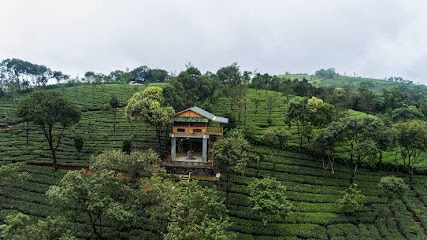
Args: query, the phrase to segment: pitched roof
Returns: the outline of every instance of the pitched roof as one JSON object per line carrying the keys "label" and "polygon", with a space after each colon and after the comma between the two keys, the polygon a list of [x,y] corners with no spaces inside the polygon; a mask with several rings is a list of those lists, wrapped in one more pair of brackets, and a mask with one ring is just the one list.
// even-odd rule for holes
{"label": "pitched roof", "polygon": [[[212,121],[223,123],[228,123],[228,118],[220,117],[216,116],[213,114],[204,110],[196,106],[190,108],[180,112],[181,113],[189,110],[197,113]],[[177,114],[179,114],[178,112]]]}

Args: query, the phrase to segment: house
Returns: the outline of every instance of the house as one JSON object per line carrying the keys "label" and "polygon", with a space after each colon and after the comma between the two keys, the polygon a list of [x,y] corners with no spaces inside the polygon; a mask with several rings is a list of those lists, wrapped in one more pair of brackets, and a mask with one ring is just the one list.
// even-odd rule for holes
{"label": "house", "polygon": [[[215,115],[195,106],[175,114],[173,121],[172,130],[170,134],[171,142],[171,150],[170,157],[162,164],[169,172],[178,173],[185,173],[192,172],[197,174],[197,172],[205,173],[212,172],[213,166],[213,161],[210,155],[210,149],[214,141],[223,135],[224,124],[228,123],[228,119],[223,117],[215,116]],[[205,169],[205,171],[200,171],[200,169]]]}

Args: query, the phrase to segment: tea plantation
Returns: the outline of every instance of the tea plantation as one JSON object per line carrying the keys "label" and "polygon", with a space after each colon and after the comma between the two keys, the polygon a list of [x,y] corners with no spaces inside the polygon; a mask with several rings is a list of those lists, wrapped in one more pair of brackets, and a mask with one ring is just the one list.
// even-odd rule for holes
{"label": "tea plantation", "polygon": [[[250,163],[243,174],[235,179],[231,192],[229,214],[233,224],[231,230],[238,234],[238,239],[408,239],[427,239],[427,176],[418,175],[414,177],[414,185],[402,200],[389,201],[378,184],[382,176],[396,175],[408,180],[406,176],[390,172],[370,171],[366,168],[358,170],[356,181],[367,201],[362,210],[352,215],[347,215],[341,212],[337,201],[348,186],[351,172],[350,168],[342,163],[337,164],[334,175],[329,171],[324,171],[321,161],[307,154],[301,154],[290,151],[269,149],[255,144],[253,151],[262,156],[260,164]],[[111,94],[117,96],[123,107],[133,93],[144,88],[143,86],[133,86],[117,84],[106,84],[94,89],[93,96],[91,86],[78,86],[49,89],[62,92],[82,109],[82,119],[76,127],[67,132],[57,155],[62,170],[55,172],[49,165],[50,155],[43,137],[34,125],[29,125],[29,142],[27,146],[25,124],[13,115],[16,104],[25,94],[17,96],[16,102],[12,99],[0,99],[0,146],[0,164],[24,161],[29,163],[23,168],[32,176],[23,182],[0,187],[1,203],[0,219],[4,219],[5,215],[12,210],[17,210],[37,218],[45,218],[55,211],[48,201],[45,193],[50,186],[58,183],[66,171],[88,166],[90,156],[111,148],[121,149],[123,140],[131,140],[133,149],[159,149],[154,128],[140,123],[129,122],[124,116],[123,108],[118,109],[116,131],[113,133],[113,112],[104,108]],[[238,127],[244,129],[255,140],[261,136],[263,131],[271,125],[289,129],[283,122],[284,114],[289,99],[277,92],[249,89],[246,114],[242,114]],[[292,211],[287,217],[274,219],[265,227],[259,217],[249,211],[248,185],[254,179],[265,176],[273,176],[287,186],[287,195],[293,206]],[[229,98],[222,97],[214,105],[213,113],[220,115],[230,109]],[[141,229],[135,229],[147,239],[158,239],[148,223],[141,223]],[[75,134],[85,135],[84,149],[79,154],[74,147],[73,138]],[[267,102],[267,95],[273,97],[276,104],[273,105],[270,124]],[[296,130],[293,125],[290,130],[294,135],[290,148],[296,145]],[[385,161],[394,162],[394,153],[386,153]],[[162,138],[162,144],[167,144],[168,139],[166,135]],[[81,232],[79,237],[85,237],[88,233]],[[255,98],[261,99],[255,108]],[[77,227],[86,222],[76,222]],[[360,114],[355,111],[347,114]]]}

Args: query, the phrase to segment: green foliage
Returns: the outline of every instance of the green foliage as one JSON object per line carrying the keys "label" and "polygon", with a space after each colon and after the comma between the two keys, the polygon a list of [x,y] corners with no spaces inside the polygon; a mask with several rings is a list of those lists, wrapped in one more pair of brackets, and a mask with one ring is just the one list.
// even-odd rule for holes
{"label": "green foliage", "polygon": [[23,163],[8,163],[10,164],[5,164],[0,166],[0,182],[3,184],[8,184],[6,183],[21,181],[29,178],[29,177],[28,173],[24,171],[20,171],[24,165]]}
{"label": "green foliage", "polygon": [[381,178],[379,185],[380,188],[382,188],[389,198],[402,198],[407,190],[410,188],[408,186],[403,179],[398,177],[392,176],[386,176]]}
{"label": "green foliage", "polygon": [[218,168],[222,173],[226,174],[235,175],[243,172],[249,159],[251,155],[250,150],[251,146],[247,140],[245,140],[241,132],[237,131],[231,131],[230,133],[216,142],[215,143],[212,149],[212,154],[215,160],[214,163],[216,168]]}
{"label": "green foliage", "polygon": [[161,139],[162,129],[166,128],[172,123],[172,119],[175,113],[172,107],[163,107],[162,105],[164,100],[163,98],[162,89],[158,87],[147,87],[144,91],[135,93],[131,99],[129,100],[125,110],[126,116],[131,120],[138,120],[155,126],[157,134],[159,146],[161,146]]}
{"label": "green foliage", "polygon": [[280,129],[276,127],[269,127],[268,129],[264,131],[263,135],[263,139],[262,137],[264,143],[272,148],[276,148],[281,149],[285,147],[288,139],[290,138],[290,133],[284,129]]}
{"label": "green foliage", "polygon": [[408,107],[403,107],[395,109],[392,113],[392,118],[393,122],[402,122],[411,120],[415,119],[419,119],[421,120],[425,118],[424,114],[418,109],[414,106],[410,106]]}
{"label": "green foliage", "polygon": [[419,120],[411,120],[411,121],[399,123],[395,124],[393,127],[397,130],[398,134],[397,140],[399,144],[401,152],[400,152],[403,160],[410,173],[411,179],[411,183],[414,169],[414,165],[418,159],[422,151],[427,151],[427,127],[425,123]]}
{"label": "green foliage", "polygon": [[[81,112],[72,102],[57,92],[51,91],[36,91],[19,103],[17,110],[17,115],[29,121],[33,122],[41,128],[42,132],[46,139],[52,155],[53,165],[57,170],[57,165],[56,152],[64,135],[64,131],[72,125],[80,121],[81,117]],[[57,134],[55,134],[55,130],[59,130]]]}
{"label": "green foliage", "polygon": [[69,229],[68,231],[65,223],[60,219],[47,218],[46,220],[40,220],[36,223],[31,223],[31,217],[19,212],[14,214],[10,214],[6,216],[5,224],[0,225],[1,235],[2,239],[19,240],[56,240],[54,239],[63,240],[72,240],[77,239],[73,235]]}
{"label": "green foliage", "polygon": [[78,135],[77,135],[75,136],[74,137],[74,146],[78,153],[80,153],[82,150],[84,145],[84,141],[83,137],[82,137]]}
{"label": "green foliage", "polygon": [[134,151],[129,154],[124,153],[118,150],[108,150],[97,156],[92,158],[90,164],[90,168],[96,171],[109,170],[119,170],[125,172],[129,178],[132,183],[135,183],[139,178],[144,177],[148,177],[152,176],[153,169],[158,162],[159,158],[158,154],[154,151],[150,149],[142,152],[140,151]]}
{"label": "green foliage", "polygon": [[166,104],[173,107],[177,111],[181,111],[192,106],[201,105],[212,96],[217,88],[218,80],[211,74],[207,73],[202,75],[198,69],[194,67],[190,67],[183,71],[176,77],[173,77],[169,82],[168,86],[165,87],[163,92],[165,99]]}
{"label": "green foliage", "polygon": [[343,192],[343,197],[337,201],[342,211],[348,214],[352,214],[361,209],[364,205],[366,201],[366,197],[362,194],[360,190],[357,190],[357,184],[352,184],[350,187]]}
{"label": "green foliage", "polygon": [[321,69],[316,71],[315,74],[317,76],[329,79],[333,78],[337,76],[339,76],[339,74],[335,72],[335,69],[333,68],[329,68],[327,69]]}
{"label": "green foliage", "polygon": [[228,198],[230,190],[232,185],[231,180],[237,175],[243,173],[244,170],[248,162],[254,156],[250,152],[251,147],[248,141],[244,139],[242,133],[238,131],[231,131],[228,135],[220,139],[216,142],[214,144],[211,152],[215,160],[214,165],[221,173],[225,175],[226,189],[226,203],[228,203]]}
{"label": "green foliage", "polygon": [[195,181],[189,182],[182,182],[180,188],[182,188],[176,203],[172,211],[171,223],[168,227],[168,231],[164,238],[170,240],[175,239],[180,240],[189,239],[196,240],[200,239],[213,240],[227,240],[233,238],[233,234],[227,231],[231,224],[226,214],[226,209],[222,202],[222,199],[218,194],[215,188],[209,187],[202,187]]}
{"label": "green foliage", "polygon": [[280,182],[273,178],[267,177],[260,179],[255,179],[248,187],[248,191],[250,196],[249,200],[252,206],[251,211],[256,214],[260,216],[265,227],[269,221],[276,215],[285,216],[291,211],[292,205],[286,198],[286,187]]}
{"label": "green foliage", "polygon": [[[69,171],[60,182],[59,186],[51,186],[47,192],[50,202],[59,210],[58,215],[73,223],[78,219],[89,223],[90,228],[85,231],[91,231],[94,238],[102,238],[106,236],[113,237],[126,236],[130,228],[136,223],[138,218],[137,211],[140,207],[139,202],[141,192],[133,189],[133,188],[123,183],[123,179],[113,171],[103,170],[94,172],[92,175],[87,175],[84,169],[79,171]],[[102,222],[114,222],[113,228],[103,228]]]}
{"label": "green foliage", "polygon": [[123,140],[122,145],[122,152],[124,152],[128,154],[132,153],[131,152],[132,145],[132,141],[130,140]]}

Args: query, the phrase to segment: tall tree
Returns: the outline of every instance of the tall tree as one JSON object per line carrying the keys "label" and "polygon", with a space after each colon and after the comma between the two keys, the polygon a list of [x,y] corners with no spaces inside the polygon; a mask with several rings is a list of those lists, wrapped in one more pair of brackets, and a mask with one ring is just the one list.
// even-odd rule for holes
{"label": "tall tree", "polygon": [[[264,144],[265,143],[270,147],[271,151],[273,153],[273,148],[275,148],[279,151],[285,146],[287,142],[290,137],[290,135],[286,130],[277,128],[278,127],[269,127],[268,129],[264,131],[262,139]],[[273,161],[272,174],[274,174],[276,166],[277,161],[277,157],[274,157],[273,154],[272,155]]]}
{"label": "tall tree", "polygon": [[392,118],[393,122],[403,122],[408,121],[413,119],[417,119],[422,120],[425,118],[424,114],[418,109],[414,106],[410,106],[408,107],[403,107],[393,110],[392,114]]}
{"label": "tall tree", "polygon": [[60,144],[66,130],[71,126],[79,121],[81,117],[80,110],[69,100],[56,91],[36,91],[19,103],[18,112],[22,118],[32,122],[41,128],[41,130],[47,141],[52,157],[53,165],[55,169],[58,169],[57,163],[56,152]]}
{"label": "tall tree", "polygon": [[353,184],[357,169],[361,166],[362,162],[368,159],[373,160],[375,159],[378,152],[378,136],[384,134],[382,133],[385,129],[384,124],[379,118],[367,116],[365,117],[346,117],[332,123],[325,129],[325,133],[332,134],[336,142],[340,144],[346,151],[353,166],[350,183]]}
{"label": "tall tree", "polygon": [[250,196],[249,200],[251,204],[251,211],[261,217],[264,227],[273,218],[278,215],[282,217],[286,216],[290,212],[292,205],[286,196],[286,187],[280,182],[273,178],[267,177],[268,178],[256,179],[248,186]]}
{"label": "tall tree", "polygon": [[252,155],[250,152],[251,147],[248,141],[244,139],[243,135],[238,131],[231,131],[228,136],[226,136],[214,143],[212,150],[212,154],[215,160],[214,163],[215,167],[220,170],[221,174],[225,175],[225,185],[226,197],[225,201],[226,205],[228,204],[229,194],[231,190],[233,179],[239,174],[243,172],[249,160],[251,159]]}
{"label": "tall tree", "polygon": [[412,184],[412,177],[414,173],[414,166],[419,158],[422,152],[427,150],[427,127],[425,123],[419,120],[412,120],[407,122],[398,123],[393,126],[398,132],[398,143],[400,147],[401,156],[403,160],[404,164],[410,175],[410,180]]}
{"label": "tall tree", "polygon": [[177,201],[172,209],[170,221],[171,222],[167,229],[167,233],[164,237],[165,240],[185,240],[189,239],[212,240],[226,240],[233,239],[233,234],[227,231],[231,224],[228,217],[226,217],[226,209],[220,196],[215,188],[211,187],[202,187],[195,181],[183,182],[180,185],[181,190],[178,195]]}
{"label": "tall tree", "polygon": [[121,107],[120,106],[120,103],[116,96],[111,96],[110,100],[109,101],[109,105],[113,111],[113,131],[115,134],[116,126],[116,122],[117,108]]}
{"label": "tall tree", "polygon": [[308,112],[306,107],[307,103],[307,99],[305,98],[296,97],[289,102],[289,105],[285,115],[285,122],[290,128],[292,124],[293,125],[297,126],[297,130],[299,137],[299,145],[300,153],[302,153],[303,142],[303,138],[305,133],[310,130],[309,119],[309,117]]}
{"label": "tall tree", "polygon": [[172,107],[166,107],[162,106],[164,100],[161,88],[157,87],[147,87],[144,91],[135,93],[132,98],[128,102],[128,104],[125,110],[125,113],[128,118],[132,120],[140,120],[151,125],[155,126],[159,145],[160,149],[162,147],[161,140],[162,133],[163,129],[167,127],[172,123],[172,119],[175,113]]}
{"label": "tall tree", "polygon": [[96,171],[107,170],[126,172],[127,177],[131,183],[136,183],[139,178],[152,176],[155,166],[158,162],[159,158],[158,154],[150,149],[145,151],[134,151],[129,154],[124,153],[123,151],[117,150],[107,150],[95,157],[92,157],[90,161],[90,168]]}

